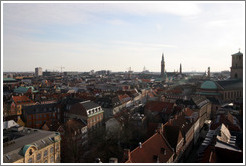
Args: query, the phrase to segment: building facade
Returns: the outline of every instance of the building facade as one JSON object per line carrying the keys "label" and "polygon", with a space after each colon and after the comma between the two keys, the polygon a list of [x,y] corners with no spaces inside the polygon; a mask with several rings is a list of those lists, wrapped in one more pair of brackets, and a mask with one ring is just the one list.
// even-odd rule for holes
{"label": "building facade", "polygon": [[43,72],[42,74],[42,68],[41,67],[37,67],[36,69],[35,67],[35,76],[37,77],[42,76]]}
{"label": "building facade", "polygon": [[66,120],[73,119],[79,119],[85,122],[89,131],[99,127],[102,125],[103,117],[103,112],[104,112],[100,105],[99,105],[96,103],[89,100],[86,101],[77,103],[71,106],[71,109],[66,113],[65,118]]}
{"label": "building facade", "polygon": [[[5,129],[3,135],[4,138],[3,143],[3,162],[6,163],[60,163],[60,134],[57,132],[53,132],[47,131],[28,128],[23,127],[16,124],[16,125]],[[8,123],[7,121],[3,123]]]}

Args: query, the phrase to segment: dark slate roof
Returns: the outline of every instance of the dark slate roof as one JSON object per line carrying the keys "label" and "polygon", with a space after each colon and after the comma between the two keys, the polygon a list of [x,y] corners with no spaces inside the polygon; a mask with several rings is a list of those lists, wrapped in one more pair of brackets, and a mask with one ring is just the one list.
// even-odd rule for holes
{"label": "dark slate roof", "polygon": [[236,79],[227,79],[229,80],[217,81],[217,82],[222,88],[227,90],[228,88],[228,90],[233,89],[238,89],[243,88],[243,81]]}
{"label": "dark slate roof", "polygon": [[181,133],[180,128],[179,126],[175,126],[165,125],[164,127],[163,134],[168,141],[172,148],[176,148],[177,145],[182,138],[182,137]]}
{"label": "dark slate roof", "polygon": [[[53,103],[49,104],[42,104],[38,105],[24,106],[23,108],[23,112],[24,112],[28,114],[44,113],[47,112],[54,112],[54,109],[56,105],[56,103]],[[51,107],[51,111],[50,109]]]}
{"label": "dark slate roof", "polygon": [[80,102],[80,105],[81,103],[86,110],[92,109],[100,106],[96,103],[92,101],[83,101],[85,102]]}
{"label": "dark slate roof", "polygon": [[211,103],[219,105],[220,103],[220,101],[214,97],[207,97],[207,98]]}
{"label": "dark slate roof", "polygon": [[[39,149],[41,149],[53,143],[53,142],[52,138],[58,134],[55,132],[46,131],[42,130],[38,130],[29,128],[24,128],[22,131],[16,132],[11,131],[11,127],[10,129],[5,130],[3,134],[5,136],[10,136],[14,138],[14,139],[12,144],[4,145],[3,152],[3,162],[8,163],[14,162],[15,161],[21,158],[23,158],[23,149],[25,145],[33,145],[37,147]],[[10,160],[6,157],[7,153],[10,158]],[[17,136],[19,137],[15,137],[15,135]],[[50,137],[51,139],[48,138]]]}
{"label": "dark slate roof", "polygon": [[195,104],[197,106],[200,108],[206,104],[210,102],[205,96],[195,96],[191,98],[193,99],[192,100]]}

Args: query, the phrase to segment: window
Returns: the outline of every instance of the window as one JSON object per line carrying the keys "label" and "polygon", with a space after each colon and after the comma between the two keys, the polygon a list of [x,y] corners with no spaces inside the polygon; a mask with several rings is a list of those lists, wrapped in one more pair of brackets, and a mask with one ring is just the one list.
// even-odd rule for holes
{"label": "window", "polygon": [[59,161],[60,159],[59,154],[58,156],[57,154],[56,161],[57,162],[61,162]]}
{"label": "window", "polygon": [[45,160],[44,163],[47,163],[47,160]]}
{"label": "window", "polygon": [[44,152],[44,156],[45,158],[48,154],[48,150],[45,150]]}
{"label": "window", "polygon": [[59,145],[56,146],[56,151],[59,151]]}
{"label": "window", "polygon": [[53,163],[54,163],[54,157],[53,155],[50,159],[50,162]]}
{"label": "window", "polygon": [[36,119],[39,119],[39,115],[37,113],[36,115]]}
{"label": "window", "polygon": [[31,114],[30,116],[29,114],[28,119],[30,119],[31,121],[32,117]]}
{"label": "window", "polygon": [[46,118],[46,114],[44,114],[43,117]]}
{"label": "window", "polygon": [[33,161],[32,157],[28,159],[28,163],[32,163]]}
{"label": "window", "polygon": [[29,150],[29,155],[32,155],[33,153],[32,149]]}
{"label": "window", "polygon": [[36,160],[40,160],[41,158],[41,153],[38,153],[36,159]]}

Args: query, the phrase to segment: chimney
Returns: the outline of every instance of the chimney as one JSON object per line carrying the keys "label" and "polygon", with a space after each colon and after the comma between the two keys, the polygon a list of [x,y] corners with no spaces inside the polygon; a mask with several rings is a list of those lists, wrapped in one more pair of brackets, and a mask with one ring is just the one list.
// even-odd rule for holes
{"label": "chimney", "polygon": [[168,122],[170,126],[171,124],[172,126],[173,119],[171,116]]}
{"label": "chimney", "polygon": [[159,123],[158,126],[157,131],[158,133],[162,133],[163,131],[163,126],[165,126],[161,123]]}
{"label": "chimney", "polygon": [[123,159],[125,163],[126,161],[131,159],[130,154],[130,149],[124,149],[124,154]]}
{"label": "chimney", "polygon": [[143,143],[139,142],[139,148],[142,148],[142,144]]}

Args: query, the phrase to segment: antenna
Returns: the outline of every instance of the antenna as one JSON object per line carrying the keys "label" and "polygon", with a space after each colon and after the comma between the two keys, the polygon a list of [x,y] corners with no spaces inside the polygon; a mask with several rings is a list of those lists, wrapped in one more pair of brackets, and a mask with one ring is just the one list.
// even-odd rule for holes
{"label": "antenna", "polygon": [[65,69],[65,67],[61,66],[60,67],[56,67],[56,68],[60,68],[61,69],[61,73],[62,73],[62,69]]}

